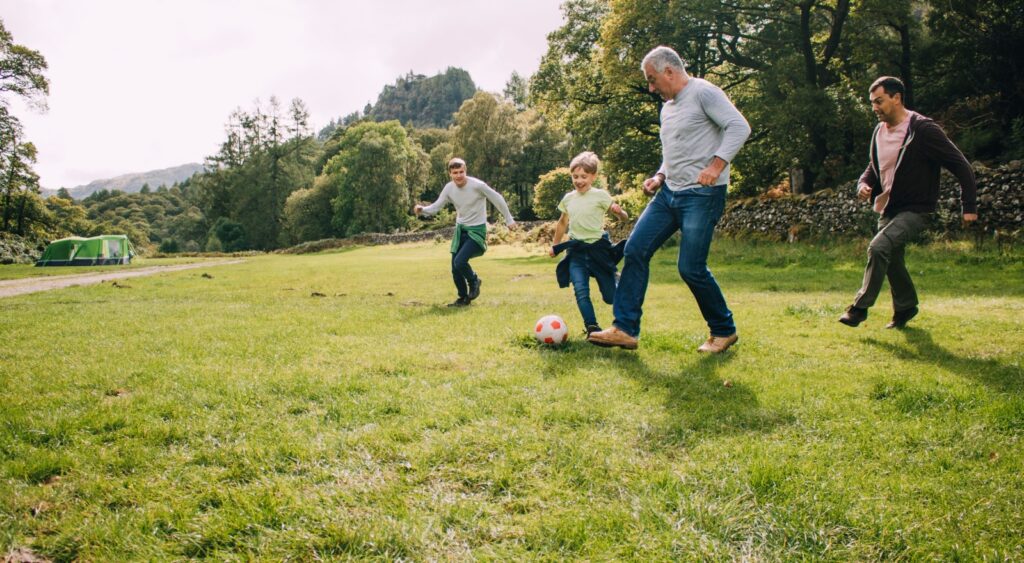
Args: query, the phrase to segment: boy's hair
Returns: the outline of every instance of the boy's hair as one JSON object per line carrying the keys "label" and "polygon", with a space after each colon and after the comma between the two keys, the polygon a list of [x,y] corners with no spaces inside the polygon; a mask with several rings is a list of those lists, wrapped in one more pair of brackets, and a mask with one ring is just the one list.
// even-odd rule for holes
{"label": "boy's hair", "polygon": [[454,157],[448,161],[447,168],[450,171],[454,169],[466,167],[466,164],[464,160],[458,157]]}
{"label": "boy's hair", "polygon": [[905,87],[903,82],[898,78],[890,76],[882,76],[873,82],[869,89],[869,94],[879,87],[883,88],[887,95],[891,97],[898,93],[901,95],[901,101],[905,96]]}
{"label": "boy's hair", "polygon": [[578,167],[580,167],[586,172],[590,174],[596,174],[600,165],[600,161],[597,155],[591,151],[585,151],[574,157],[570,163],[569,168],[570,172]]}

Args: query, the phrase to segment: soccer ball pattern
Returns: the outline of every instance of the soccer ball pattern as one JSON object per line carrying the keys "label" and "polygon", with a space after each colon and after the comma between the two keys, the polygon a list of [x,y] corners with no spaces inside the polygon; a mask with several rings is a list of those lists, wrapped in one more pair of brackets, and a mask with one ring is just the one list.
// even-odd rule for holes
{"label": "soccer ball pattern", "polygon": [[543,344],[552,345],[559,345],[565,343],[568,337],[568,329],[564,320],[559,315],[547,315],[538,320],[534,329],[534,335],[537,341]]}

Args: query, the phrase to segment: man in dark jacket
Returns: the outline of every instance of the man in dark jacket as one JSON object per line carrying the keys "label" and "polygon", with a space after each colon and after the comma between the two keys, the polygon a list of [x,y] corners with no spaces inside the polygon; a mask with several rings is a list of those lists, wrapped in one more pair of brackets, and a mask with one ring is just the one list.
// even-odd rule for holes
{"label": "man in dark jacket", "polygon": [[896,77],[881,77],[872,84],[869,90],[872,107],[880,122],[872,135],[869,163],[858,184],[858,197],[863,201],[871,200],[875,211],[881,214],[878,224],[878,232],[869,245],[868,258],[862,285],[853,302],[838,321],[854,328],[868,317],[868,309],[875,304],[884,279],[888,279],[893,301],[894,315],[885,328],[903,328],[918,312],[918,299],[915,288],[904,262],[905,246],[927,228],[930,214],[936,210],[939,193],[940,167],[944,167],[956,176],[960,184],[963,219],[967,223],[977,220],[976,185],[972,167],[962,153],[933,120],[905,108],[903,104],[904,84]]}

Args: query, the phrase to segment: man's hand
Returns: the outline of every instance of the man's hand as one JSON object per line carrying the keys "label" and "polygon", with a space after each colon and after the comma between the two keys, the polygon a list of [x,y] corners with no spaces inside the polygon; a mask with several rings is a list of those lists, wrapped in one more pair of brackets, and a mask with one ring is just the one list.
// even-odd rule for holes
{"label": "man's hand", "polygon": [[415,215],[419,216],[423,210],[424,206],[422,205],[416,204],[418,205],[415,205],[413,210]]}
{"label": "man's hand", "polygon": [[655,174],[655,175],[645,180],[643,184],[643,192],[648,196],[653,196],[657,190],[663,183],[663,176],[660,174]]}
{"label": "man's hand", "polygon": [[978,218],[978,214],[976,213],[964,213],[963,215],[963,219],[964,223],[968,224],[973,222],[977,220]]}
{"label": "man's hand", "polygon": [[554,247],[553,246],[548,249],[548,253],[549,257],[553,257],[552,258],[556,256],[556,254],[554,250]]}
{"label": "man's hand", "polygon": [[859,200],[863,201],[867,201],[870,197],[872,191],[871,187],[866,184],[860,184],[857,192],[857,196]]}
{"label": "man's hand", "polygon": [[513,221],[513,222],[507,224],[507,228],[511,231],[515,231],[518,230],[519,226],[518,222]]}
{"label": "man's hand", "polygon": [[714,185],[724,169],[726,164],[724,160],[716,156],[708,166],[701,171],[697,179],[698,183],[704,186],[709,186]]}

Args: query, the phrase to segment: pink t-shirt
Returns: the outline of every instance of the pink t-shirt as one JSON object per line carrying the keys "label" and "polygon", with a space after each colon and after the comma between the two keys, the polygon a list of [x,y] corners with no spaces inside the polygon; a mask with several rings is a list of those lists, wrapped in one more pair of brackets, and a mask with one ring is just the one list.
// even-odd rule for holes
{"label": "pink t-shirt", "polygon": [[907,115],[901,123],[893,127],[885,124],[878,128],[876,136],[876,142],[880,179],[883,191],[874,201],[873,209],[879,213],[883,211],[888,201],[897,165],[899,154],[906,136],[913,112],[907,109]]}

